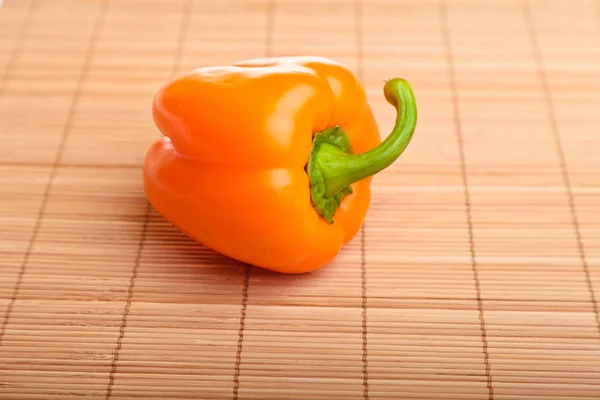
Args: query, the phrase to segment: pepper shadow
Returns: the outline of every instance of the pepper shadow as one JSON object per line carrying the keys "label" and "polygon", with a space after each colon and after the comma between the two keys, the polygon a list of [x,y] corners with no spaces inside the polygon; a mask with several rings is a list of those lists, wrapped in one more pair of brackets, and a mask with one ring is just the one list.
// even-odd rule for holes
{"label": "pepper shadow", "polygon": [[134,198],[130,198],[127,205],[122,204],[117,207],[128,207],[127,213],[119,212],[122,218],[139,226],[137,237],[131,237],[131,242],[138,242],[135,266],[135,270],[134,302],[206,304],[240,304],[243,289],[246,283],[248,266],[221,254],[197,242],[178,229],[155,210],[143,195]]}
{"label": "pepper shadow", "polygon": [[163,302],[173,302],[193,304],[240,304],[249,286],[251,294],[259,299],[266,296],[271,304],[290,302],[290,292],[313,292],[315,288],[330,284],[330,276],[340,266],[332,266],[303,274],[291,275],[268,270],[250,265],[221,254],[195,241],[168,221],[153,208],[143,196],[137,200],[136,212],[129,214],[131,219],[142,226],[145,224],[141,246],[138,262],[134,297],[136,301]]}

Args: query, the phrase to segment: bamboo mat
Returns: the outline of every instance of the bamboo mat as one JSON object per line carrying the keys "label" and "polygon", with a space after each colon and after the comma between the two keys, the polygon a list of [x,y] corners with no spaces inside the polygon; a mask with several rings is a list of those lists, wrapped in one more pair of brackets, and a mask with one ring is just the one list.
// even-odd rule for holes
{"label": "bamboo mat", "polygon": [[[298,0],[5,0],[0,14],[0,399],[383,399],[600,399],[600,112],[600,5],[599,1],[431,0],[302,1]],[[297,54],[323,55],[346,64],[364,83],[383,135],[391,130],[395,116],[381,93],[384,79],[401,75],[414,85],[420,117],[416,136],[403,157],[374,179],[372,204],[362,232],[331,265],[305,276],[282,276],[235,263],[188,240],[148,207],[142,190],[141,167],[145,151],[158,134],[150,115],[151,99],[158,87],[174,74],[204,65],[226,64],[245,58]]]}

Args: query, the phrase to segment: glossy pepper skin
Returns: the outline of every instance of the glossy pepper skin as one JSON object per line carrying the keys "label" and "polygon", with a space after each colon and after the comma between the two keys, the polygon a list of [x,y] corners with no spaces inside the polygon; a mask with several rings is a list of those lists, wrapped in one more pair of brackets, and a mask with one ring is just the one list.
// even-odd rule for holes
{"label": "glossy pepper skin", "polygon": [[277,272],[294,274],[312,271],[330,263],[344,246],[357,235],[369,207],[371,176],[390,165],[408,145],[416,125],[416,109],[412,90],[407,82],[398,78],[385,82],[384,96],[398,111],[395,129],[382,144],[377,125],[362,86],[348,69],[329,59],[305,56],[247,60],[232,65],[200,68],[175,77],[158,90],[152,105],[154,122],[164,136],[151,145],[146,155],[144,169],[145,193],[152,206],[166,219],[194,240],[233,259]]}

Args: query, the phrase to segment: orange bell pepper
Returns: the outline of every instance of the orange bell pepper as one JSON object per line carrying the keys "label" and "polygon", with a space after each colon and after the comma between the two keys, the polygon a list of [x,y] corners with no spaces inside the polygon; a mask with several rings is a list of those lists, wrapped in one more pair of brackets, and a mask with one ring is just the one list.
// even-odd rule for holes
{"label": "orange bell pepper", "polygon": [[154,123],[164,135],[148,149],[144,163],[144,186],[147,199],[160,214],[192,239],[230,258],[258,267],[289,274],[309,272],[330,263],[344,246],[358,234],[370,204],[370,184],[372,176],[392,164],[403,152],[412,138],[417,119],[415,100],[410,84],[400,77],[389,80],[384,85],[384,98],[397,109],[396,125],[386,140],[381,142],[378,128],[362,86],[348,69],[333,61],[318,57],[284,57],[243,61],[232,65],[200,68],[175,77],[157,92],[152,105]]}

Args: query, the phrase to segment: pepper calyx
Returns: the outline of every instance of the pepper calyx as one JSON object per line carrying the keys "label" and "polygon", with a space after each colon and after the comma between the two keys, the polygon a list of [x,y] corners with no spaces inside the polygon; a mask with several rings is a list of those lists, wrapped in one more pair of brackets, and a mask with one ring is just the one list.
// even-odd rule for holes
{"label": "pepper calyx", "polygon": [[307,172],[309,177],[311,188],[311,200],[315,209],[329,224],[333,224],[333,217],[336,211],[345,197],[352,193],[352,188],[348,185],[340,189],[337,193],[327,196],[326,175],[320,162],[321,158],[318,156],[324,151],[338,151],[347,154],[353,153],[350,141],[346,133],[337,125],[319,132],[314,135],[312,150],[307,165]]}

